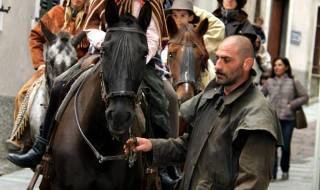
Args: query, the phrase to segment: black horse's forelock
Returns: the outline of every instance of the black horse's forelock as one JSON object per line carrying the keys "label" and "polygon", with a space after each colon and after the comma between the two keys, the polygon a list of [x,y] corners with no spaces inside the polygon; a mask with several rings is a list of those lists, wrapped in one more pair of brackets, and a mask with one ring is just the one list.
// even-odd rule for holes
{"label": "black horse's forelock", "polygon": [[112,64],[111,70],[110,72],[112,73],[116,71],[116,66],[118,66],[123,69],[118,70],[118,72],[125,71],[127,71],[128,77],[129,79],[133,80],[134,72],[132,68],[133,68],[133,64],[134,64],[132,59],[133,53],[131,40],[130,42],[129,38],[130,38],[128,34],[124,33],[120,36],[119,43],[116,44],[115,51],[113,51],[112,57],[116,59],[114,61]]}
{"label": "black horse's forelock", "polygon": [[131,23],[136,23],[136,18],[129,13],[125,13],[121,18],[120,16],[121,21],[122,21],[128,25],[133,24]]}
{"label": "black horse's forelock", "polygon": [[[107,51],[112,51],[107,54],[111,57],[102,57],[102,62],[109,62],[108,69],[104,68],[104,79],[106,84],[108,84],[108,81],[112,81],[112,77],[117,76],[126,75],[129,80],[134,84],[141,79],[137,79],[137,72],[134,59],[136,58],[134,53],[139,49],[144,51],[147,47],[147,40],[143,41],[143,37],[140,33],[123,31],[120,30],[111,32],[116,34],[114,36],[113,34],[109,35],[107,32],[107,36],[110,36],[107,43],[105,40],[102,47]],[[122,22],[126,25],[132,26],[137,23],[135,17],[129,15],[125,15],[127,16],[120,17]],[[141,44],[134,43],[137,41],[132,41],[133,37],[132,35],[139,35],[142,42]],[[136,30],[139,31],[138,24]],[[112,43],[112,49],[110,48],[111,44],[108,42]],[[145,64],[144,60],[140,60]],[[145,42],[145,48],[143,43]]]}

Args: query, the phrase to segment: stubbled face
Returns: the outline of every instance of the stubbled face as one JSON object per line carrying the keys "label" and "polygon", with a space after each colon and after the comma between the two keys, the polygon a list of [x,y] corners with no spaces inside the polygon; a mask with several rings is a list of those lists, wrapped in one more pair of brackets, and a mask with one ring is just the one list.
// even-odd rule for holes
{"label": "stubbled face", "polygon": [[84,5],[87,0],[71,0],[71,4],[73,8],[78,10],[82,8],[83,8]]}
{"label": "stubbled face", "polygon": [[273,68],[274,70],[275,75],[279,77],[285,74],[287,70],[288,69],[282,61],[281,59],[278,59],[275,63]]}
{"label": "stubbled face", "polygon": [[186,25],[193,20],[193,15],[189,15],[191,14],[186,10],[172,10],[172,16],[178,27],[179,28],[181,28],[182,25]]}
{"label": "stubbled face", "polygon": [[223,5],[224,9],[229,10],[235,9],[237,7],[237,3],[236,0],[223,0]]}
{"label": "stubbled face", "polygon": [[240,60],[237,55],[237,51],[236,47],[233,46],[235,45],[228,43],[230,44],[221,44],[218,49],[216,53],[217,59],[215,63],[216,77],[216,82],[224,86],[230,86],[236,84],[242,78],[243,74],[243,61]]}

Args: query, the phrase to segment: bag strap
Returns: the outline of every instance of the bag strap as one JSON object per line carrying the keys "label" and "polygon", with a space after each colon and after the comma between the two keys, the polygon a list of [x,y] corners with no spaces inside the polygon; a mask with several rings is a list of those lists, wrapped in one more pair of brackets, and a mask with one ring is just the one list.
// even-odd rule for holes
{"label": "bag strap", "polygon": [[297,88],[296,86],[297,80],[293,79],[293,85],[295,93],[295,97],[297,98],[298,96],[299,98]]}

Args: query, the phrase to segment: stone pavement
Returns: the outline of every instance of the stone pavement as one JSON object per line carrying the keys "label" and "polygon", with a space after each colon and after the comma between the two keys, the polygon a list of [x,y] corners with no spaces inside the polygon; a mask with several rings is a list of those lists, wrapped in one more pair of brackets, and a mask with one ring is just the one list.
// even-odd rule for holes
{"label": "stone pavement", "polygon": [[[314,154],[315,136],[316,127],[320,127],[320,102],[313,104],[306,107],[304,109],[306,113],[309,124],[308,128],[301,130],[295,130],[292,141],[292,153],[291,160],[290,175],[289,180],[285,181],[281,181],[279,180],[270,184],[269,190],[313,190],[312,184],[313,184],[314,161],[313,156]],[[27,186],[31,178],[33,173],[30,169],[22,169],[17,171],[10,174],[4,175],[0,177],[0,190],[17,190],[26,189]],[[279,168],[279,172],[278,176],[281,176],[281,171]]]}
{"label": "stone pavement", "polygon": [[[304,107],[304,110],[309,124],[307,129],[299,130],[294,130],[292,141],[291,152],[291,160],[289,176],[289,180],[285,181],[278,180],[270,184],[269,190],[316,190],[313,188],[314,160],[314,155],[316,128],[320,126],[320,102]],[[281,169],[279,168],[278,178],[282,177],[281,176]]]}
{"label": "stone pavement", "polygon": [[[29,183],[33,173],[32,170],[28,169],[22,169],[17,171],[0,177],[0,189],[3,190],[22,190],[27,189],[27,187]],[[34,188],[34,190],[38,190],[40,188],[38,188],[40,181],[39,179],[37,184],[36,183],[36,188]],[[38,178],[40,179],[42,178]]]}

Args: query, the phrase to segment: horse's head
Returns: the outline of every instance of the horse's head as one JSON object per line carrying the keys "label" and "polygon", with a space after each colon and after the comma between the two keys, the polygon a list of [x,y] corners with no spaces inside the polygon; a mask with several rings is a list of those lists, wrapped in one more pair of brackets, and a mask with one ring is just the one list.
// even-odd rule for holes
{"label": "horse's head", "polygon": [[203,36],[206,32],[208,28],[208,20],[206,19],[202,20],[199,25],[195,29],[192,24],[183,26],[179,30],[173,18],[170,15],[167,19],[167,23],[170,37],[168,48],[168,64],[172,73],[174,87],[177,93],[178,98],[180,102],[183,102],[195,95],[199,90],[199,82],[201,77],[201,73],[207,68],[208,53],[204,45]]}
{"label": "horse's head", "polygon": [[101,54],[101,58],[103,81],[107,94],[107,108],[105,112],[109,130],[113,135],[121,135],[128,132],[133,122],[134,117],[136,94],[141,83],[146,65],[146,56],[148,52],[147,40],[145,32],[151,20],[151,5],[147,0],[140,11],[138,19],[130,15],[119,16],[117,6],[113,0],[108,0],[105,11],[106,21],[108,25],[104,42],[102,43]]}
{"label": "horse's head", "polygon": [[46,65],[45,74],[48,87],[51,88],[54,80],[56,77],[69,68],[77,62],[77,53],[75,48],[82,40],[86,36],[85,32],[81,32],[72,38],[67,32],[59,32],[57,35],[53,33],[40,21],[41,29],[43,33],[49,44],[46,53]]}

